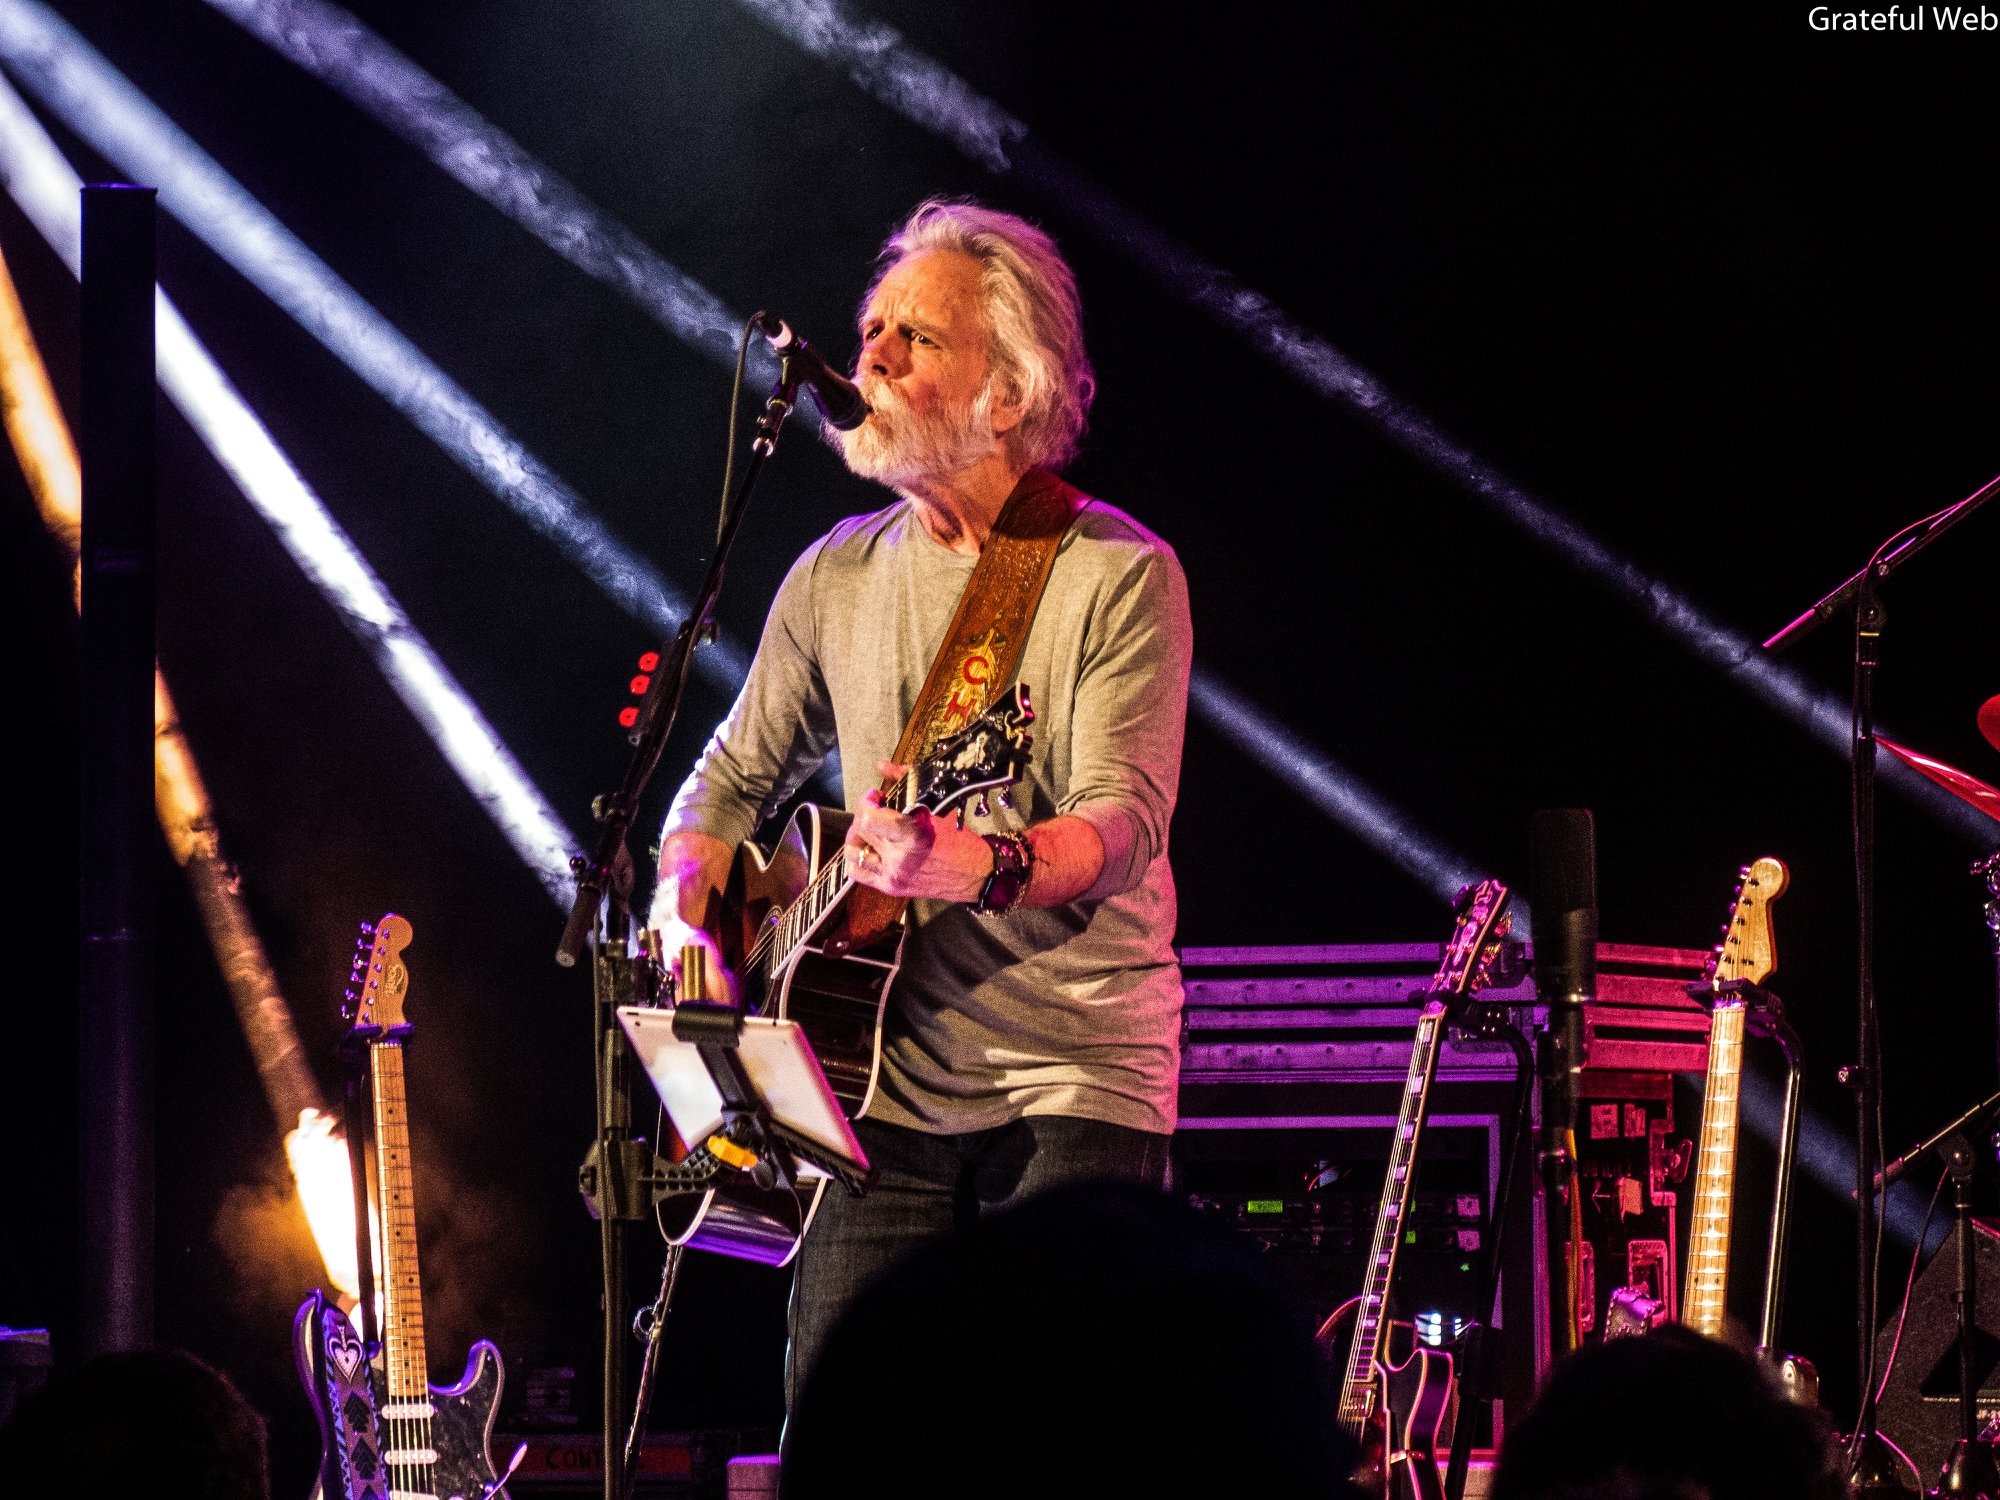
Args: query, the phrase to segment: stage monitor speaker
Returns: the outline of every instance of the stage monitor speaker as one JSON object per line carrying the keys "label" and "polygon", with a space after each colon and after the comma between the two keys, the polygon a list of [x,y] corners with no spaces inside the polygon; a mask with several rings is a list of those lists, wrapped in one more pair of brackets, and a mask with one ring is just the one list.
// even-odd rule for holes
{"label": "stage monitor speaker", "polygon": [[[1935,1481],[1959,1433],[1959,1375],[1956,1316],[1958,1241],[1954,1228],[1917,1278],[1894,1369],[1879,1402],[1878,1425],[1882,1432],[1909,1455],[1927,1485]],[[1991,1385],[1996,1365],[2000,1365],[2000,1224],[1973,1219],[1976,1290],[1974,1371],[1981,1424],[2000,1412],[2000,1390]],[[1885,1365],[1896,1338],[1896,1316],[1893,1308],[1876,1335],[1877,1370]]]}

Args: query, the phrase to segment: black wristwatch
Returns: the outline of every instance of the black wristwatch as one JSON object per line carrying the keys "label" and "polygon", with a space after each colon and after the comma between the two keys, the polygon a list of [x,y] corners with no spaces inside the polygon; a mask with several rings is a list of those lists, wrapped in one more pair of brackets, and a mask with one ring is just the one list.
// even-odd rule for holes
{"label": "black wristwatch", "polygon": [[975,914],[984,917],[996,916],[1013,908],[1023,899],[1031,881],[1035,857],[1032,847],[1024,835],[1015,833],[997,834],[982,834],[993,854],[994,868],[983,884],[972,909]]}

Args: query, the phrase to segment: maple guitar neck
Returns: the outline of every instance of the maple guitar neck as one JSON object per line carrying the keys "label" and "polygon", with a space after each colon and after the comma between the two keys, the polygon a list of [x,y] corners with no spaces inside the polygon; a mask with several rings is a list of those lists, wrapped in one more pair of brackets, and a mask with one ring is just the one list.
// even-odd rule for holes
{"label": "maple guitar neck", "polygon": [[1739,1118],[1741,1065],[1745,1020],[1745,1002],[1738,998],[1718,1001],[1713,1010],[1699,1144],[1682,1315],[1685,1324],[1707,1337],[1720,1337],[1725,1315]]}
{"label": "maple guitar neck", "polygon": [[428,1399],[428,1369],[415,1212],[403,1044],[399,1036],[371,1043],[376,1159],[381,1202],[384,1316],[384,1356],[387,1397],[391,1405],[423,1403]]}
{"label": "maple guitar neck", "polygon": [[1769,907],[1788,885],[1788,870],[1778,859],[1765,857],[1744,868],[1709,978],[1714,992],[1681,1320],[1707,1337],[1720,1337],[1724,1328],[1733,1219],[1733,1189],[1737,1162],[1743,1051],[1748,1007],[1744,996],[1721,988],[1735,982],[1760,983],[1776,966]]}

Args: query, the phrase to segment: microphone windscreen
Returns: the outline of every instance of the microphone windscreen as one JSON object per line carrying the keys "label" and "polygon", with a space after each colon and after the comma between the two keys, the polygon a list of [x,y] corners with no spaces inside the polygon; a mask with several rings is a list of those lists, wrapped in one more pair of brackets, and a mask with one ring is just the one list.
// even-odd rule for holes
{"label": "microphone windscreen", "polygon": [[1597,922],[1594,822],[1587,809],[1544,809],[1531,818],[1531,898],[1536,986],[1544,999],[1555,1001],[1594,994]]}

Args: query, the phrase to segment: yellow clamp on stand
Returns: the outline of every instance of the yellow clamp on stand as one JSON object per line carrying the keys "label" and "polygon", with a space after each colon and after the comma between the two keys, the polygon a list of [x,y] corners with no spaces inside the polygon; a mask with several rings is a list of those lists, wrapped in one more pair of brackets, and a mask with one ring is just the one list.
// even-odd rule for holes
{"label": "yellow clamp on stand", "polygon": [[756,1165],[759,1159],[756,1153],[729,1140],[719,1133],[709,1135],[705,1143],[706,1149],[718,1159],[731,1166],[747,1172]]}

